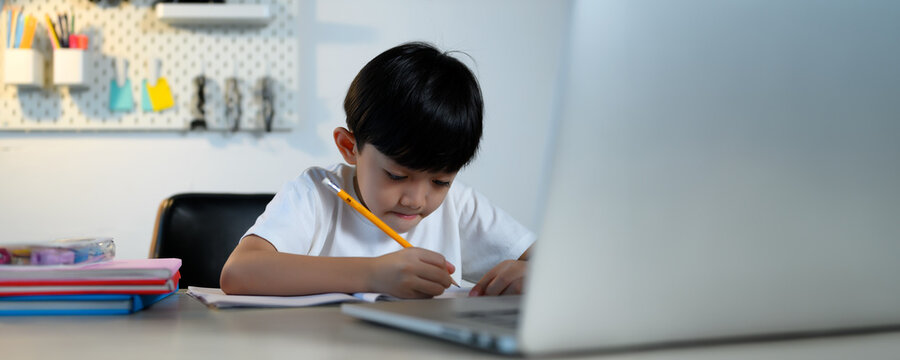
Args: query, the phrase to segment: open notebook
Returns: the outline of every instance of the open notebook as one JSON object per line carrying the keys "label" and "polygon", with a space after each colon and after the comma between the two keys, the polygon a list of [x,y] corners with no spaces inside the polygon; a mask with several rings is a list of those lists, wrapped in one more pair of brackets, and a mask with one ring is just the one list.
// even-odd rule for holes
{"label": "open notebook", "polygon": [[[379,293],[356,293],[352,294],[342,293],[330,293],[300,296],[267,296],[245,295],[227,295],[218,288],[209,288],[189,286],[187,294],[210,306],[220,308],[243,307],[301,307],[348,302],[369,302],[398,300],[397,298]],[[435,298],[467,297],[471,287],[446,289],[445,293]]]}

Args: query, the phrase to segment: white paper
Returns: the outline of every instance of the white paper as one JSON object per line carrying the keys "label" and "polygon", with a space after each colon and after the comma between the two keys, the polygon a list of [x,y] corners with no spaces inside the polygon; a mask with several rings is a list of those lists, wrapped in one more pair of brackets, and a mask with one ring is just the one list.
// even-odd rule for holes
{"label": "white paper", "polygon": [[[269,296],[247,295],[227,295],[218,288],[209,288],[189,286],[187,294],[199,300],[209,306],[220,308],[243,307],[301,307],[346,302],[373,302],[381,300],[393,301],[399,298],[377,293],[358,293],[354,294],[336,293],[331,293],[301,296]],[[465,297],[471,288],[451,288],[435,298],[442,298]]]}
{"label": "white paper", "polygon": [[208,288],[189,286],[187,294],[196,298],[205,304],[219,308],[240,307],[300,307],[342,302],[355,301],[366,301],[362,298],[354,297],[353,295],[341,293],[332,293],[302,296],[265,296],[243,295],[227,295],[218,288]]}

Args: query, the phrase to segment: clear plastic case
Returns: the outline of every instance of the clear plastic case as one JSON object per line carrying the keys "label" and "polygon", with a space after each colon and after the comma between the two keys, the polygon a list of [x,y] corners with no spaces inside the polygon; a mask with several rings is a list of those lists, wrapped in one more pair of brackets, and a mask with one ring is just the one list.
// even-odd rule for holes
{"label": "clear plastic case", "polygon": [[0,266],[9,265],[68,265],[94,263],[113,259],[115,255],[115,245],[112,238],[104,237],[91,238],[62,239],[41,243],[0,245]]}

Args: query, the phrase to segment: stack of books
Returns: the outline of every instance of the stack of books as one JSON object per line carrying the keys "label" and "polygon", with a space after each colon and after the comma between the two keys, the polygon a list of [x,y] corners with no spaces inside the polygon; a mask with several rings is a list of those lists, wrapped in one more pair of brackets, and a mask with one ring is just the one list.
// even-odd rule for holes
{"label": "stack of books", "polygon": [[84,265],[60,266],[0,266],[0,315],[81,315],[126,314],[141,310],[177,291],[180,274],[181,259],[171,258],[160,259],[114,260]]}

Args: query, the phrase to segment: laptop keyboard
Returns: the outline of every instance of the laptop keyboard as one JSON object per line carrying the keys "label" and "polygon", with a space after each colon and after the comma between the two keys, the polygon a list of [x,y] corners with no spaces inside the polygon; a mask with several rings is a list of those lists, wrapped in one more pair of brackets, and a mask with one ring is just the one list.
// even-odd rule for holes
{"label": "laptop keyboard", "polygon": [[459,318],[466,319],[477,322],[510,329],[516,329],[519,318],[519,309],[508,309],[506,310],[482,311],[463,312],[458,314]]}

